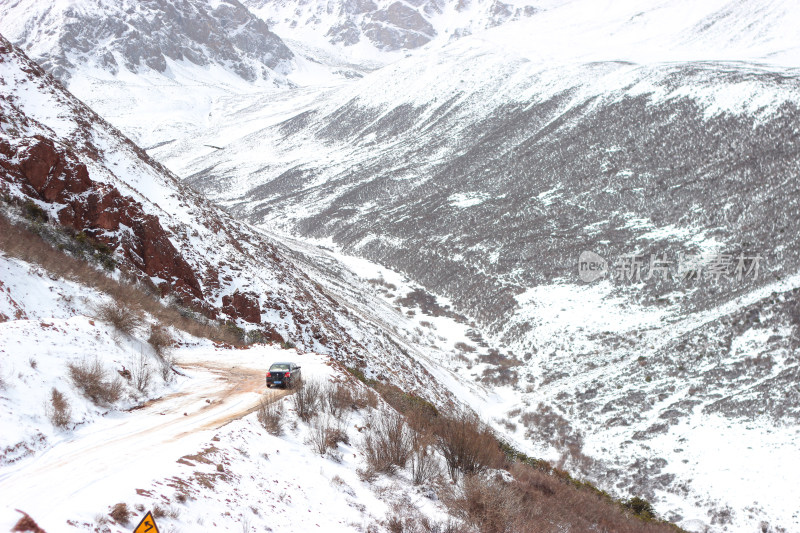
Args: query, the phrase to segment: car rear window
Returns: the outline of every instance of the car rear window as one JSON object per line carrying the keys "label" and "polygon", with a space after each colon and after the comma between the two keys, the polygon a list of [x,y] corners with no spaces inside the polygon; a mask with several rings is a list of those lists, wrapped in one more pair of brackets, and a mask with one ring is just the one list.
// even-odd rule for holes
{"label": "car rear window", "polygon": [[290,364],[274,364],[270,367],[270,371],[286,371],[290,370],[289,365]]}

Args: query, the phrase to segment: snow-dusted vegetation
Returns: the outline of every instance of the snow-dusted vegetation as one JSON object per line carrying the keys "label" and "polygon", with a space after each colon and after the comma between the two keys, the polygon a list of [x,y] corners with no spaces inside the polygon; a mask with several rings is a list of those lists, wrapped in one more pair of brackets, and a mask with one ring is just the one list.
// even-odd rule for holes
{"label": "snow-dusted vegetation", "polygon": [[[0,528],[27,530],[129,531],[147,509],[155,514],[162,531],[607,531],[790,532],[800,528],[794,500],[800,421],[800,269],[797,180],[800,91],[800,8],[790,0],[655,0],[604,2],[589,0],[339,0],[141,0],[0,0],[0,463]],[[291,391],[266,389],[264,372],[280,360],[301,363],[306,384]]]}

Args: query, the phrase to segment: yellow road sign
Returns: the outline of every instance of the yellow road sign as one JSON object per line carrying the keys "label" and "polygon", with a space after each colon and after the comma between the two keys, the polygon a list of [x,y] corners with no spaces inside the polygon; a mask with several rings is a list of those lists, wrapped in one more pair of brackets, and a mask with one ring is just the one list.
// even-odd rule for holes
{"label": "yellow road sign", "polygon": [[149,511],[143,518],[137,527],[134,529],[133,533],[160,533],[152,515]]}

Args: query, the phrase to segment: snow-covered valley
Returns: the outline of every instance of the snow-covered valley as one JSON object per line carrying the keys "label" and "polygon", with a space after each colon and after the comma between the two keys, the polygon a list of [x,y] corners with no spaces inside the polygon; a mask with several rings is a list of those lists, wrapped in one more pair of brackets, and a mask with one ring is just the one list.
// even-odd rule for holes
{"label": "snow-covered valley", "polygon": [[[76,389],[66,367],[100,353],[110,372],[131,369],[145,358],[162,367],[146,338],[155,314],[132,335],[121,335],[96,316],[111,296],[12,254],[0,255],[0,377],[3,526],[10,529],[24,509],[50,533],[66,527],[130,530],[103,517],[115,503],[175,510],[158,519],[174,531],[251,529],[396,531],[389,518],[417,509],[442,531],[469,525],[431,490],[410,483],[407,472],[364,480],[361,436],[372,407],[350,412],[350,444],[338,443],[339,461],[309,449],[313,423],[300,421],[285,397],[287,432],[269,436],[253,412],[264,390],[263,371],[275,359],[296,359],[323,381],[345,380],[353,390],[369,390],[343,367],[446,408],[462,403],[481,416],[504,441],[619,498],[644,497],[663,518],[689,531],[800,531],[793,479],[800,475],[800,257],[798,253],[800,145],[800,9],[788,0],[597,2],[586,0],[487,2],[358,2],[189,0],[176,9],[170,1],[119,2],[0,0],[0,32],[20,49],[4,44],[0,66],[0,178],[6,216],[52,238],[56,246],[108,266],[117,282],[132,275],[170,309],[228,329],[247,349],[173,329],[175,369],[140,392],[125,376],[122,399],[100,408]],[[579,254],[590,251],[608,262],[608,275],[590,283],[579,277]],[[48,419],[53,389],[66,394],[74,427],[58,430]],[[279,449],[282,461],[305,465],[285,479],[274,474]],[[61,81],[69,93],[25,58],[23,51]],[[671,265],[670,277],[646,268],[655,261]],[[34,495],[52,470],[55,483],[37,499]],[[642,261],[635,273],[614,260]],[[74,477],[71,496],[58,487]],[[698,272],[680,270],[689,256]]]}

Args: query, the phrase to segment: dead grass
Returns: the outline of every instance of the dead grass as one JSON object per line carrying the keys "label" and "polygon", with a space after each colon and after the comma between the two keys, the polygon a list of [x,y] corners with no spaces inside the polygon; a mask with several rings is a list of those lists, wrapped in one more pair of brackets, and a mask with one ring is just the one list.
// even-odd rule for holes
{"label": "dead grass", "polygon": [[98,358],[92,360],[84,359],[76,363],[69,363],[67,366],[69,375],[75,387],[82,391],[84,395],[93,401],[96,405],[106,405],[115,403],[121,397],[122,391],[122,382],[117,378],[108,378],[107,372]]}
{"label": "dead grass", "polygon": [[96,318],[113,326],[116,331],[128,336],[133,336],[136,329],[142,325],[143,321],[143,317],[141,311],[132,309],[123,303],[115,302],[108,302],[97,306],[94,312]]}
{"label": "dead grass", "polygon": [[161,326],[171,326],[197,337],[203,337],[219,342],[235,344],[236,340],[216,323],[209,321],[194,320],[188,312],[185,317],[179,309],[162,305],[158,299],[159,295],[155,293],[150,293],[142,286],[137,285],[135,272],[123,273],[123,281],[118,281],[107,276],[104,272],[81,260],[51,246],[39,235],[25,228],[12,223],[0,211],[0,250],[10,256],[38,265],[51,274],[95,289],[110,296],[112,300],[139,313],[145,312],[154,317]]}
{"label": "dead grass", "polygon": [[454,514],[469,526],[471,531],[486,533],[581,531],[613,531],[617,533],[663,533],[680,531],[675,525],[637,517],[605,495],[587,487],[580,487],[564,479],[523,464],[515,464],[510,467],[511,478],[505,479],[498,475],[473,475],[465,477],[461,491],[445,502]]}
{"label": "dead grass", "polygon": [[67,428],[71,422],[71,409],[68,401],[64,395],[55,388],[52,388],[50,402],[46,410],[47,415],[55,427],[63,429]]}

